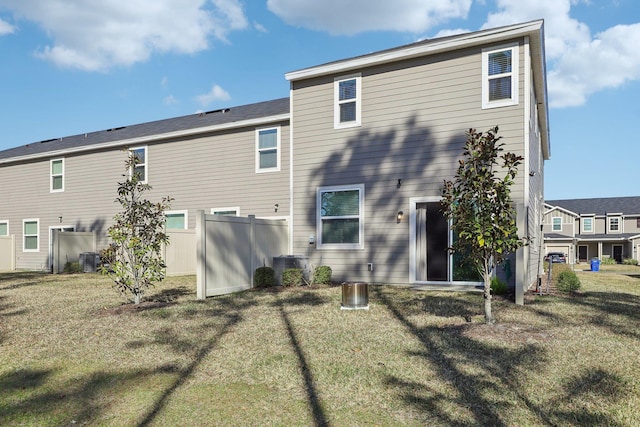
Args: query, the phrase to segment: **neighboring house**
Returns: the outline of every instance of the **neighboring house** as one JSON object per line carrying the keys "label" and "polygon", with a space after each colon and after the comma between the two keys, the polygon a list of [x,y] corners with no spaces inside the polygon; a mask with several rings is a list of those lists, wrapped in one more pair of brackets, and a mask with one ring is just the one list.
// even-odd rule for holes
{"label": "neighboring house", "polygon": [[622,262],[625,258],[640,259],[640,197],[618,197],[616,198],[603,198],[556,200],[546,201],[543,221],[544,227],[545,253],[552,252],[562,252],[567,254],[569,263],[586,262],[593,258],[613,258],[618,262]]}
{"label": "neighboring house", "polygon": [[17,268],[47,269],[49,237],[53,228],[97,231],[101,247],[107,244],[106,230],[117,208],[113,201],[128,149],[145,158],[141,167],[153,191],[151,197],[169,195],[175,198],[167,223],[173,227],[193,228],[196,209],[216,213],[282,218],[289,220],[290,254],[307,255],[312,265],[330,265],[336,280],[376,283],[460,286],[477,284],[457,277],[459,259],[446,251],[453,236],[438,204],[444,179],[452,179],[462,154],[466,130],[473,128],[483,131],[498,125],[506,149],[525,157],[512,190],[521,235],[529,243],[512,256],[509,278],[521,300],[524,291],[537,281],[542,240],[540,222],[542,217],[544,162],[550,155],[545,65],[543,21],[534,22],[434,39],[286,73],[291,88],[289,98],[35,143],[0,152],[0,177],[6,189],[0,209],[0,227],[17,236]]}

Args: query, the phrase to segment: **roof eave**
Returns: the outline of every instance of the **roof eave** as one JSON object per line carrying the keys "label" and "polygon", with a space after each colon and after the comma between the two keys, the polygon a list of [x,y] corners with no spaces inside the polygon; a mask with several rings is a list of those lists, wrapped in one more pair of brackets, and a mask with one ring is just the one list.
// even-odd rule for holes
{"label": "roof eave", "polygon": [[169,132],[107,142],[63,149],[49,151],[0,159],[0,165],[35,160],[42,158],[46,158],[99,150],[137,145],[161,141],[174,138],[178,138],[248,126],[252,126],[282,121],[290,119],[290,113],[281,114],[233,122]]}

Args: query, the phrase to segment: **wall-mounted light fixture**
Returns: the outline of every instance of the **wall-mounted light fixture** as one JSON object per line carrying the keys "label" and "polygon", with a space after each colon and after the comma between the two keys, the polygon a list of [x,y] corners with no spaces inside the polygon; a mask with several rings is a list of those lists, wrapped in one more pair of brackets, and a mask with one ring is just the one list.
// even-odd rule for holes
{"label": "wall-mounted light fixture", "polygon": [[61,214],[58,218],[59,219],[59,223],[62,223],[63,218]]}
{"label": "wall-mounted light fixture", "polygon": [[533,175],[534,177],[536,173],[535,171],[531,171],[530,173],[529,171],[529,176],[533,177]]}
{"label": "wall-mounted light fixture", "polygon": [[403,217],[404,216],[403,211],[398,211],[396,219],[397,219],[397,223],[400,223],[402,221]]}
{"label": "wall-mounted light fixture", "polygon": [[397,182],[397,188],[400,188],[402,184],[402,179],[398,179]]}
{"label": "wall-mounted light fixture", "polygon": [[277,203],[275,204],[274,205],[274,211],[277,212],[278,210],[279,204]]}

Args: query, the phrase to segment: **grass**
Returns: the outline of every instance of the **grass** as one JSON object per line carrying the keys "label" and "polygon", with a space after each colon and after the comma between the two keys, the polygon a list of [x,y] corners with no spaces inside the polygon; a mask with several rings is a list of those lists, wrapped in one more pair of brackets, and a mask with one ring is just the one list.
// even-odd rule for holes
{"label": "grass", "polygon": [[254,425],[285,426],[422,426],[426,425],[563,426],[604,425],[635,426],[640,419],[640,281],[630,270],[623,275],[603,270],[597,273],[577,271],[583,287],[576,296],[529,296],[524,307],[500,299],[493,300],[497,325],[483,325],[481,294],[473,293],[428,293],[393,287],[371,287],[369,311],[340,311],[340,287],[296,288],[279,292],[260,290],[195,301],[195,277],[170,278],[149,292],[151,303],[139,308],[125,307],[106,278],[92,274],[55,276],[21,272],[0,274],[0,425],[43,426],[87,425],[94,426]]}

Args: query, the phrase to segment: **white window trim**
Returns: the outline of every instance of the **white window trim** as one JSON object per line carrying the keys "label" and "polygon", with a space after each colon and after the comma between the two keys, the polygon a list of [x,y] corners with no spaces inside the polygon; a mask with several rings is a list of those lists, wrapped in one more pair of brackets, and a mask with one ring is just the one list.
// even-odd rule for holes
{"label": "white window trim", "polygon": [[[353,75],[342,76],[334,78],[334,128],[339,129],[355,127],[361,126],[362,91],[362,80],[361,73],[351,74]],[[356,79],[356,97],[352,100],[346,100],[341,102],[339,99],[339,86],[340,82]],[[346,102],[355,102],[356,106],[356,118],[354,121],[346,122],[340,122],[340,104]]]}
{"label": "white window trim", "polygon": [[[184,215],[184,228],[182,229],[188,229],[188,223],[189,225],[188,218],[188,210],[171,210],[163,212],[165,213],[165,217],[168,215],[173,215],[180,214]],[[173,229],[176,230],[178,229]]]}
{"label": "white window trim", "polygon": [[236,213],[235,217],[236,216],[240,216],[240,208],[236,206],[237,207],[225,207],[215,208],[211,208],[211,214],[214,215],[219,212],[231,211],[235,211]]}
{"label": "white window trim", "polygon": [[[611,217],[607,217],[607,231],[611,233],[621,233],[622,231],[622,220],[621,216],[609,216]],[[617,228],[618,229],[614,230],[611,228],[611,221],[615,219],[616,220],[617,220]]]}
{"label": "white window trim", "polygon": [[0,224],[6,224],[7,232],[7,234],[5,235],[0,235],[1,236],[9,236],[10,234],[10,229],[9,220],[0,220]]}
{"label": "white window trim", "polygon": [[[27,219],[23,219],[22,224],[22,248],[23,252],[40,252],[40,227],[39,218],[29,218]],[[25,238],[29,236],[35,236],[33,235],[28,235],[24,234],[25,224],[25,223],[29,222],[36,222],[37,226],[37,232],[35,235],[37,239],[37,249],[25,249]]]}
{"label": "white window trim", "polygon": [[[365,248],[364,236],[365,214],[365,184],[356,184],[354,185],[348,185],[332,186],[318,187],[316,193],[316,249],[322,249],[357,250],[361,250]],[[348,191],[351,190],[359,190],[359,239],[357,244],[339,243],[324,244],[322,241],[322,226],[321,203],[321,196],[323,192],[338,191]]]}
{"label": "white window trim", "polygon": [[[132,156],[133,152],[136,150],[144,149],[144,155],[145,161],[138,166],[145,166],[145,179],[140,181],[140,183],[147,184],[149,179],[149,157],[148,146],[144,146],[140,146],[132,147],[128,148],[129,156]],[[130,179],[133,175],[133,170],[134,169],[130,168],[129,173]]]}
{"label": "white window trim", "polygon": [[[482,109],[496,108],[506,106],[517,105],[519,101],[519,46],[517,42],[490,48],[482,49]],[[510,74],[511,80],[512,97],[508,99],[489,101],[489,87],[488,60],[490,54],[506,50],[512,50],[512,69],[511,73],[507,73],[498,76],[506,77]],[[496,76],[491,76],[492,78],[496,78]]]}
{"label": "white window trim", "polygon": [[[582,233],[594,233],[594,217],[582,217],[581,220]],[[588,219],[591,223],[591,229],[589,230],[588,231],[585,227],[585,221],[587,221]]]}
{"label": "white window trim", "polygon": [[[64,192],[65,182],[65,163],[64,158],[56,158],[50,160],[49,173],[50,171],[50,191],[51,193],[60,192]],[[57,175],[54,175],[53,170],[53,163],[61,160],[62,164],[62,170],[61,174]],[[60,189],[54,189],[53,187],[54,177],[58,177],[56,176],[61,176],[62,178],[62,188]]]}
{"label": "white window trim", "polygon": [[[275,172],[281,170],[281,129],[280,125],[276,125],[278,126],[274,126],[257,128],[255,132],[255,169],[256,173]],[[276,167],[266,168],[260,168],[260,156],[259,139],[260,131],[271,130],[276,128],[276,132],[277,143],[276,148],[277,162]],[[267,150],[271,150],[274,148],[264,149]]]}
{"label": "white window trim", "polygon": [[[551,230],[555,232],[556,231],[562,231],[563,225],[562,217],[552,217],[551,220]],[[560,219],[560,228],[558,229],[553,228],[555,227],[554,220],[556,219]]]}

